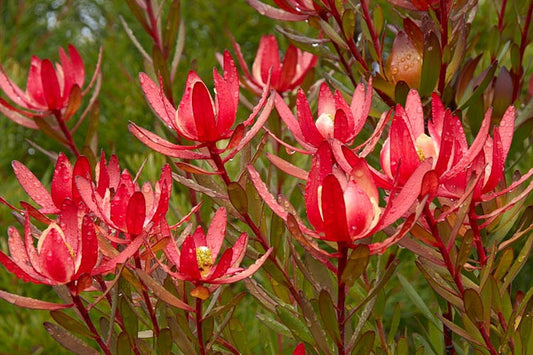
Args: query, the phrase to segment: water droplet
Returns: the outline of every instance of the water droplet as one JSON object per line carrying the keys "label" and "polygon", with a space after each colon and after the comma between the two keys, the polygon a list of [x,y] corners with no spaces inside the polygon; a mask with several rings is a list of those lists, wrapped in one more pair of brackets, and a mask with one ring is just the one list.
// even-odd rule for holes
{"label": "water droplet", "polygon": [[398,73],[398,69],[397,66],[393,65],[391,67],[391,71],[392,75],[396,75]]}

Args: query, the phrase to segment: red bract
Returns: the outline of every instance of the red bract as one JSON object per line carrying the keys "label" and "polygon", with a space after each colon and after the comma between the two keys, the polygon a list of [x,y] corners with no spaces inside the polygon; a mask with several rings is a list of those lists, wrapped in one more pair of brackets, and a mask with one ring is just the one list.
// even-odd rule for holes
{"label": "red bract", "polygon": [[165,218],[168,206],[172,185],[171,169],[167,163],[162,170],[161,177],[153,189],[148,182],[139,187],[127,170],[123,171],[118,180],[107,178],[102,173],[103,167],[101,163],[99,182],[103,179],[109,179],[107,184],[96,185],[82,177],[77,177],[76,182],[81,198],[87,207],[102,221],[111,228],[125,233],[128,241],[143,233],[147,233],[154,227],[161,227],[165,230],[169,230]]}
{"label": "red bract", "polygon": [[272,35],[266,35],[261,38],[257,54],[252,66],[252,72],[250,73],[239,46],[237,43],[233,42],[239,63],[245,75],[243,79],[244,84],[257,94],[261,94],[268,82],[270,70],[272,70],[270,78],[270,87],[276,90],[280,94],[294,89],[302,83],[307,73],[316,65],[317,57],[309,53],[302,51],[290,44],[285,54],[283,62],[280,59],[278,44],[276,38]]}
{"label": "red bract", "polygon": [[[224,51],[224,75],[220,76],[214,69],[214,77],[216,94],[214,102],[205,84],[194,72],[190,72],[182,100],[176,110],[165,96],[161,87],[156,84],[144,73],[140,73],[140,82],[147,101],[158,116],[168,127],[176,131],[180,136],[198,143],[198,145],[179,145],[171,143],[160,137],[132,123],[129,127],[130,131],[143,143],[149,147],[167,156],[185,159],[207,159],[211,156],[191,151],[207,145],[221,153],[215,146],[217,141],[237,136],[226,149],[233,148],[233,156],[256,135],[268,118],[273,105],[273,96],[267,101],[269,89],[268,84],[264,89],[262,97],[246,121],[238,125],[236,129],[232,128],[235,120],[239,97],[239,82],[237,70],[229,52]],[[244,135],[244,126],[250,126],[261,110],[261,114],[254,125]]]}
{"label": "red bract", "polygon": [[55,167],[51,185],[51,192],[48,191],[28,168],[18,161],[13,161],[12,164],[15,174],[19,182],[31,199],[35,201],[40,207],[39,212],[43,214],[58,214],[65,200],[69,199],[77,203],[81,201],[79,194],[75,185],[75,176],[81,176],[92,181],[91,168],[89,162],[86,157],[82,156],[78,158],[73,168],[67,157],[62,153],[60,153],[57,160]]}
{"label": "red bract", "polygon": [[303,91],[299,89],[297,97],[297,120],[283,99],[278,95],[275,103],[280,116],[296,139],[308,153],[314,153],[323,141],[333,138],[344,144],[351,144],[353,140],[361,130],[365,123],[369,113],[372,99],[372,79],[370,79],[366,91],[363,83],[359,84],[354,92],[350,107],[337,90],[333,95],[326,84],[321,84],[318,100],[318,109],[316,122]]}
{"label": "red bract", "polygon": [[[354,242],[370,236],[393,223],[407,214],[420,195],[422,181],[425,174],[430,168],[429,162],[425,162],[416,169],[410,179],[400,191],[390,195],[386,206],[383,210],[378,206],[379,200],[378,191],[366,161],[358,157],[345,146],[339,147],[336,152],[324,141],[314,157],[306,186],[305,198],[308,219],[315,228],[312,232],[300,223],[299,228],[306,234],[321,239],[340,242]],[[250,176],[260,195],[274,212],[287,222],[288,212],[271,195],[255,170],[249,165]],[[398,229],[397,233],[381,242],[369,245],[371,253],[382,253],[389,246],[393,244],[405,235],[416,218],[408,218],[406,224]]]}
{"label": "red bract", "polygon": [[226,209],[222,207],[217,210],[212,220],[206,235],[201,227],[197,228],[193,234],[186,237],[180,251],[174,242],[170,242],[166,248],[166,254],[168,258],[176,267],[177,271],[172,271],[166,265],[161,266],[173,277],[182,280],[190,281],[196,284],[206,283],[215,284],[224,284],[236,282],[250,276],[259,269],[271,252],[271,248],[248,269],[244,269],[239,266],[246,252],[248,237],[246,233],[241,234],[233,246],[225,251],[217,262],[217,258],[224,240],[227,218]]}
{"label": "red bract", "polygon": [[[64,203],[61,209],[57,223],[53,222],[38,236],[37,249],[34,245],[34,235],[35,231],[30,224],[29,213],[25,213],[24,241],[16,228],[10,226],[8,230],[9,238],[8,242],[11,258],[0,251],[0,262],[11,272],[24,281],[29,282],[52,285],[66,284],[79,280],[83,276],[91,273],[97,261],[98,255],[98,243],[93,223],[90,217],[81,213],[76,204],[69,200]],[[86,280],[82,280],[82,284],[75,287],[80,292],[86,285]]]}
{"label": "red bract", "polygon": [[439,187],[438,194],[442,196],[456,198],[462,195],[470,179],[474,174],[483,176],[477,189],[477,198],[482,193],[490,192],[503,177],[504,163],[511,144],[514,127],[514,107],[509,107],[502,119],[499,126],[494,128],[494,138],[489,137],[489,129],[491,117],[491,110],[487,112],[479,132],[469,148],[463,127],[458,117],[452,115],[449,110],[445,110],[439,97],[434,94],[432,98],[432,119],[428,123],[428,130],[429,136],[425,134],[423,110],[419,95],[413,89],[408,96],[405,109],[400,106],[396,106],[396,112],[389,133],[381,152],[381,165],[387,177],[380,179],[384,186],[390,188],[395,178],[401,184],[405,183],[414,169],[427,159],[432,157],[432,166],[439,180]]}
{"label": "red bract", "polygon": [[[82,59],[74,46],[68,45],[68,56],[63,49],[59,47],[60,63],[56,63],[55,68],[51,61],[33,56],[27,80],[26,92],[19,88],[6,74],[4,68],[0,65],[0,87],[13,103],[21,108],[17,108],[0,98],[0,111],[18,124],[34,129],[38,129],[37,125],[31,118],[45,116],[55,112],[63,113],[63,120],[68,120],[79,106],[82,95],[88,91],[90,87],[86,88],[84,92],[81,91],[85,80],[85,71]],[[98,67],[93,80],[98,72]]]}
{"label": "red bract", "polygon": [[310,0],[274,0],[274,2],[279,8],[268,5],[258,0],[247,0],[247,2],[261,14],[274,19],[285,21],[302,21],[312,16],[318,16],[323,9],[318,1]]}

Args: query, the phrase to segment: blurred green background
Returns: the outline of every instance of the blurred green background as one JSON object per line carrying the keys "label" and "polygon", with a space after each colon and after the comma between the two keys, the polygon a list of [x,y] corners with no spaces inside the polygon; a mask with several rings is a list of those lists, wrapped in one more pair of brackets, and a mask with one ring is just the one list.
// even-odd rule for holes
{"label": "blurred green background", "polygon": [[[107,155],[118,151],[123,167],[136,171],[149,150],[128,133],[127,127],[129,120],[149,129],[155,124],[154,115],[145,103],[138,81],[138,73],[145,69],[140,55],[125,33],[119,19],[121,15],[148,51],[152,43],[129,10],[125,2],[98,0],[60,0],[26,1],[0,0],[0,62],[10,77],[24,88],[31,55],[58,60],[58,46],[65,48],[69,42],[77,47],[84,60],[88,81],[96,64],[99,48],[103,47],[103,79],[100,97],[101,116],[98,136],[99,146],[104,148]],[[210,84],[212,67],[219,67],[214,54],[231,47],[230,31],[240,45],[246,60],[251,65],[261,36],[275,31],[275,22],[260,15],[243,0],[215,0],[211,1],[182,1],[182,12],[186,27],[186,41],[174,88],[175,97],[180,97],[188,70],[194,69]],[[0,115],[0,178],[2,182],[0,195],[14,204],[26,197],[14,176],[10,165],[12,160],[21,161],[46,183],[50,178],[52,163],[46,156],[30,146],[26,141],[28,139],[45,148],[57,151],[61,149],[39,132],[20,127]],[[31,354],[68,353],[55,343],[41,325],[50,318],[47,312],[20,309],[0,300],[0,354]],[[26,296],[57,302],[57,297],[50,287],[25,284],[12,276],[0,266],[0,289]],[[394,296],[387,300],[387,305],[402,304],[402,327],[421,331],[423,324],[418,321],[416,309],[401,290],[397,280],[392,279],[388,289]],[[403,252],[400,257],[406,262],[400,265],[399,271],[412,281],[414,286],[432,306],[436,303],[422,277],[418,277],[413,255]],[[249,298],[240,307],[239,312],[247,330],[263,331],[255,316],[256,304]],[[0,249],[7,250],[7,227],[15,222],[7,207],[0,206]],[[482,14],[492,11],[490,1],[480,1],[480,10]],[[485,15],[479,17],[478,26],[488,26]],[[384,6],[387,16],[393,13],[384,1],[380,1]],[[162,164],[151,168],[155,175]],[[527,277],[519,282],[527,284]],[[484,38],[477,44],[482,47]],[[530,261],[527,270],[533,269]],[[256,337],[254,341],[261,341],[261,337]],[[253,344],[260,349],[262,344]]]}

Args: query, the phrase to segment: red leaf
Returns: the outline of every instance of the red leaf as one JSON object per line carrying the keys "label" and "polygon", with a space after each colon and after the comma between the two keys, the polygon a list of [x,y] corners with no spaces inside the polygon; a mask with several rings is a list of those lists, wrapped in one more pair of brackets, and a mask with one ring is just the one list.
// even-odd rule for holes
{"label": "red leaf", "polygon": [[13,294],[0,290],[0,297],[6,301],[19,307],[40,310],[47,310],[51,311],[60,309],[69,308],[73,306],[73,304],[59,304],[47,302],[17,295]]}

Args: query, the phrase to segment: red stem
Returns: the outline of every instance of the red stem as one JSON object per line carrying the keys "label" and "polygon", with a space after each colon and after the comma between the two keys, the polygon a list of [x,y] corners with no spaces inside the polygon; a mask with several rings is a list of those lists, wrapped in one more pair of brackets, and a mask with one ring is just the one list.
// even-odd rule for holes
{"label": "red stem", "polygon": [[338,251],[340,255],[338,262],[337,275],[337,318],[340,336],[340,342],[337,344],[338,348],[338,354],[342,355],[346,354],[345,343],[345,311],[346,285],[344,281],[342,281],[342,275],[346,267],[347,261],[348,252],[348,248],[345,242],[338,242]]}
{"label": "red stem", "polygon": [[166,54],[162,45],[160,38],[157,24],[157,20],[154,15],[152,4],[152,0],[147,0],[145,1],[146,5],[146,8],[148,17],[150,21],[150,28],[151,30],[149,34],[153,39],[154,42],[161,51],[162,52],[164,57],[166,58]]}
{"label": "red stem", "polygon": [[498,17],[498,28],[500,33],[502,33],[504,28],[504,16],[507,3],[507,0],[503,0],[502,3]]}
{"label": "red stem", "polygon": [[66,125],[63,119],[61,112],[57,110],[54,110],[53,114],[64,136],[67,141],[67,146],[75,155],[77,159],[80,155],[79,151],[72,137],[72,135],[70,131]]}
{"label": "red stem", "polygon": [[472,202],[469,211],[469,216],[470,226],[472,230],[473,234],[473,238],[475,243],[478,254],[480,265],[483,266],[487,263],[487,257],[485,251],[481,238],[479,227],[476,221],[474,207],[474,202]]}
{"label": "red stem", "polygon": [[530,0],[527,14],[525,23],[521,35],[521,41],[519,49],[519,59],[518,72],[516,73],[513,72],[513,82],[514,86],[513,91],[513,102],[518,98],[522,84],[523,80],[522,76],[523,72],[523,59],[526,47],[529,43],[528,39],[529,29],[530,25],[532,21],[533,7],[533,0]]}
{"label": "red stem", "polygon": [[[149,313],[150,318],[154,328],[154,333],[156,337],[159,335],[160,330],[159,328],[157,319],[155,315],[154,310],[151,303],[150,297],[146,289],[146,286],[141,279],[140,281],[142,288],[143,297],[147,308]],[[142,269],[141,263],[139,255],[137,250],[137,252],[134,259],[135,259],[135,264],[137,269]]]}
{"label": "red stem", "polygon": [[196,318],[197,336],[199,344],[200,349],[200,353],[201,355],[205,355],[206,351],[204,343],[202,328],[202,301],[200,298],[196,298]]}
{"label": "red stem", "polygon": [[[360,1],[363,12],[363,15],[365,22],[367,25],[372,38],[372,43],[377,55],[377,58],[381,61],[382,57],[380,44],[379,37],[374,28],[372,19],[369,12],[368,1],[369,0],[362,0]],[[381,63],[379,63],[380,65],[381,67]]]}
{"label": "red stem", "polygon": [[[434,237],[437,242],[437,246],[443,258],[447,268],[449,272],[453,278],[456,285],[460,293],[462,301],[464,298],[464,286],[462,282],[462,276],[460,269],[456,270],[451,260],[450,255],[441,238],[436,223],[432,214],[427,204],[424,207],[424,212],[426,220],[430,227],[432,233]],[[490,339],[489,333],[485,326],[484,322],[478,322],[476,325],[482,336],[488,349],[492,355],[496,355],[497,353]]]}
{"label": "red stem", "polygon": [[[448,43],[448,8],[447,3],[451,0],[440,0],[440,14],[441,36],[441,53],[444,53],[445,48]],[[443,61],[441,65],[439,76],[438,89],[442,96],[444,91],[446,82],[446,76],[447,64]]]}
{"label": "red stem", "polygon": [[107,344],[103,340],[93,323],[85,306],[80,298],[78,294],[70,293],[73,301],[80,313],[83,319],[91,332],[94,336],[95,341],[97,342],[101,349],[106,355],[110,355],[112,354]]}

